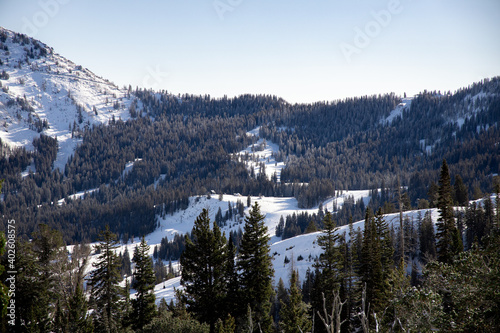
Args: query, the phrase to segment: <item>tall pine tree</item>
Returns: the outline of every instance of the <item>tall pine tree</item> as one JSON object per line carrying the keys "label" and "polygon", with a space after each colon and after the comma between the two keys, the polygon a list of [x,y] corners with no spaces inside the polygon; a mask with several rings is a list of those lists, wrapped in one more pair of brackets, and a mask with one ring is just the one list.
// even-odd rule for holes
{"label": "tall pine tree", "polygon": [[245,219],[245,225],[240,248],[240,257],[238,263],[238,267],[241,271],[240,280],[240,284],[242,291],[242,306],[250,305],[252,316],[252,321],[255,325],[253,330],[258,331],[259,325],[264,333],[272,331],[271,303],[272,289],[272,281],[274,273],[270,253],[269,237],[267,234],[267,228],[264,223],[264,216],[261,214],[259,204],[255,202]]}
{"label": "tall pine tree", "polygon": [[394,254],[394,250],[389,230],[380,209],[374,218],[371,211],[367,209],[365,220],[365,225],[361,253],[360,275],[362,283],[366,286],[366,300],[370,305],[371,310],[375,312],[379,312],[383,310],[386,303],[389,298],[390,286],[390,277],[392,273],[392,259]]}
{"label": "tall pine tree", "polygon": [[[345,298],[346,284],[344,280],[345,276],[345,240],[337,233],[338,228],[330,212],[326,212],[322,220],[324,227],[323,232],[317,237],[317,244],[323,249],[318,260],[315,264],[317,270],[311,302],[313,314],[318,311],[323,311],[323,297],[325,298],[327,310],[329,312],[333,303],[333,298],[334,292],[343,294],[340,297]],[[321,325],[316,325],[315,330],[321,332],[325,329]]]}
{"label": "tall pine tree", "polygon": [[153,263],[149,253],[150,248],[143,235],[140,245],[136,249],[133,258],[135,264],[134,281],[133,288],[137,291],[136,298],[131,301],[132,305],[132,310],[131,317],[132,327],[136,330],[141,329],[154,318],[156,314],[156,310],[154,290],[156,278],[153,269]]}
{"label": "tall pine tree", "polygon": [[121,327],[121,301],[123,294],[123,289],[118,285],[121,280],[120,273],[120,264],[119,259],[115,252],[117,245],[117,236],[110,231],[109,226],[106,226],[105,230],[100,233],[100,244],[96,245],[96,250],[100,253],[97,260],[93,265],[95,269],[91,274],[90,280],[91,292],[91,307],[93,311],[95,329],[102,332],[119,332]]}
{"label": "tall pine tree", "polygon": [[427,211],[424,216],[421,222],[419,238],[420,238],[420,251],[422,258],[423,263],[426,263],[431,260],[435,260],[436,256],[435,238],[434,227],[430,211]]}
{"label": "tall pine tree", "polygon": [[455,223],[453,208],[452,190],[448,166],[446,160],[443,160],[440,174],[437,206],[440,215],[437,224],[437,256],[439,261],[450,264],[453,262],[453,256],[462,250],[462,244],[461,237]]}
{"label": "tall pine tree", "polygon": [[207,209],[203,209],[202,213],[196,218],[191,236],[192,239],[186,236],[186,247],[181,257],[182,273],[181,283],[185,286],[185,291],[187,298],[188,310],[194,314],[198,320],[210,324],[210,332],[215,332],[215,325],[218,319],[225,319],[224,315],[227,287],[227,282],[225,277],[227,265],[227,240],[220,230],[215,221],[211,230],[210,225],[211,223]]}
{"label": "tall pine tree", "polygon": [[307,306],[302,299],[302,293],[298,284],[299,282],[298,271],[293,270],[291,275],[288,302],[281,301],[280,322],[280,329],[288,333],[299,333],[307,331],[311,329],[311,323],[309,320],[307,312]]}

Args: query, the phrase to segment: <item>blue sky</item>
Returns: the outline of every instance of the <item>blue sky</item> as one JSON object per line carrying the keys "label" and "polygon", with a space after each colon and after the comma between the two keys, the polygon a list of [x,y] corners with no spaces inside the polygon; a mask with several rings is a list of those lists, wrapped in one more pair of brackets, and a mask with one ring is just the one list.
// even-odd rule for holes
{"label": "blue sky", "polygon": [[391,92],[412,95],[424,90],[454,90],[485,78],[500,75],[500,0],[369,0],[184,0],[170,1],[150,0],[140,1],[120,0],[0,0],[0,26],[30,35],[53,47],[57,53],[122,86],[128,85],[167,90],[173,93],[209,94],[214,97],[254,93],[278,95],[291,102],[309,102]]}

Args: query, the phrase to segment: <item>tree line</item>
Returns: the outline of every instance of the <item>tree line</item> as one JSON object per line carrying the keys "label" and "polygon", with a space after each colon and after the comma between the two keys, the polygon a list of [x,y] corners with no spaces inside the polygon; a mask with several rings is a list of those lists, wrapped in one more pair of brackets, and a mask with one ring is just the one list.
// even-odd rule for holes
{"label": "tree line", "polygon": [[[465,209],[454,211],[451,178],[447,163],[443,161],[439,178],[437,234],[430,214],[426,214],[415,229],[410,221],[402,221],[403,229],[389,227],[381,208],[375,213],[367,206],[363,230],[355,230],[350,219],[349,232],[340,235],[334,214],[326,210],[322,216],[323,229],[316,241],[322,252],[315,262],[313,271],[308,270],[301,286],[298,274],[292,267],[288,289],[281,279],[274,287],[269,240],[260,207],[255,202],[245,219],[244,230],[237,244],[223,233],[215,221],[210,221],[207,210],[203,210],[196,219],[192,232],[184,236],[185,247],[180,257],[182,290],[177,290],[176,302],[155,304],[153,289],[158,280],[149,247],[143,237],[130,262],[129,254],[116,254],[117,236],[106,227],[100,234],[100,242],[94,250],[98,257],[89,276],[84,276],[91,250],[87,245],[76,245],[68,257],[60,232],[41,224],[30,240],[16,243],[16,302],[23,304],[16,315],[17,331],[95,332],[180,332],[184,330],[207,332],[330,332],[370,331],[378,327],[379,331],[429,331],[434,330],[494,332],[500,323],[500,306],[495,296],[500,286],[497,267],[500,262],[500,185],[496,184],[495,205],[489,197],[480,205],[474,201]],[[3,309],[8,302],[4,289],[0,288]],[[136,289],[136,297],[130,300],[130,288]],[[4,310],[4,331],[9,328]],[[7,257],[3,256],[2,265],[7,265]],[[125,288],[119,285],[126,276]]]}
{"label": "tree line", "polygon": [[[438,180],[441,158],[446,158],[453,173],[461,175],[469,198],[478,198],[489,189],[491,175],[498,173],[500,133],[497,126],[499,111],[499,78],[493,78],[445,95],[427,91],[414,98],[411,107],[390,123],[381,122],[401,99],[392,94],[341,100],[333,102],[291,105],[274,96],[254,95],[215,99],[208,96],[174,96],[168,93],[139,89],[132,91],[140,101],[134,104],[135,118],[128,121],[111,120],[109,124],[84,128],[80,133],[82,140],[63,170],[53,169],[57,140],[42,135],[33,142],[34,152],[0,146],[0,175],[6,180],[0,205],[0,213],[24,222],[19,228],[19,236],[28,237],[40,222],[62,231],[66,243],[95,239],[106,223],[122,240],[155,230],[156,217],[186,208],[189,196],[202,195],[212,190],[221,193],[239,193],[243,195],[294,196],[301,207],[312,207],[341,190],[391,187],[397,177],[407,189],[411,205],[417,207],[419,201],[425,198]],[[276,178],[249,174],[244,162],[234,154],[256,141],[245,132],[261,125],[260,136],[279,144],[280,150],[275,157],[286,162],[279,184]],[[94,191],[78,200],[71,199],[72,193]],[[351,215],[362,219],[364,210],[358,207]],[[21,174],[32,162],[37,172]],[[129,173],[122,173],[128,161],[135,164]],[[346,211],[342,220],[346,224],[350,213]]]}

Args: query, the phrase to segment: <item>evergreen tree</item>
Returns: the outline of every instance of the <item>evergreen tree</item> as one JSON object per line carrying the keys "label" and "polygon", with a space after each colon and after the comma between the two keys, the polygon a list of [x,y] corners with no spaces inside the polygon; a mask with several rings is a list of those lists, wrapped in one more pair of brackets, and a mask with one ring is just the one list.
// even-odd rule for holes
{"label": "evergreen tree", "polygon": [[392,261],[394,250],[387,224],[383,218],[382,211],[379,209],[375,218],[369,209],[366,211],[365,224],[361,254],[360,277],[362,283],[366,285],[366,300],[373,312],[378,312],[383,310],[385,305],[389,298],[390,286],[390,279],[392,272]]}
{"label": "evergreen tree", "polygon": [[437,251],[438,261],[446,263],[452,263],[453,260],[453,256],[462,250],[462,246],[461,237],[457,228],[456,227],[453,209],[452,190],[448,166],[445,159],[443,162],[440,173],[437,209],[439,209],[440,216],[437,223]]}
{"label": "evergreen tree", "polygon": [[122,322],[124,327],[128,327],[127,328],[131,326],[131,322],[130,322],[132,310],[130,294],[131,285],[130,287],[129,277],[125,278],[125,286],[123,291],[124,295],[123,306],[122,310],[123,314],[123,320]]}
{"label": "evergreen tree", "polygon": [[[345,269],[346,275],[345,279],[347,299],[346,306],[347,318],[351,318],[351,313],[354,307],[358,300],[357,297],[357,291],[359,288],[358,283],[359,279],[356,273],[358,270],[359,264],[357,259],[358,255],[357,252],[357,248],[355,244],[356,238],[355,240],[356,235],[354,229],[352,215],[349,219],[349,233],[348,231],[349,240],[346,245],[345,264]],[[350,321],[348,321],[348,328],[351,332],[352,330],[350,327]]]}
{"label": "evergreen tree", "polygon": [[314,272],[313,273],[309,267],[306,272],[305,278],[304,278],[302,287],[303,299],[306,304],[310,304],[311,303],[311,299],[312,291],[315,279]]}
{"label": "evergreen tree", "polygon": [[[333,304],[333,294],[342,290],[342,297],[345,297],[345,259],[344,255],[345,245],[344,239],[337,233],[338,228],[333,220],[331,213],[327,211],[323,218],[324,231],[317,237],[317,244],[323,249],[315,265],[317,272],[315,279],[313,295],[311,301],[312,311],[322,311],[323,307],[323,294],[326,300],[327,311],[330,311],[329,307]],[[315,331],[323,331],[323,327],[319,324]]]}
{"label": "evergreen tree", "polygon": [[120,272],[122,276],[128,276],[132,275],[131,266],[131,262],[129,253],[128,248],[125,248],[125,250],[122,257],[121,264],[121,270]]}
{"label": "evergreen tree", "polygon": [[420,232],[419,236],[420,242],[420,250],[424,264],[428,261],[436,258],[436,253],[435,238],[434,227],[430,211],[427,211],[425,214],[420,226]]}
{"label": "evergreen tree", "polygon": [[17,272],[15,298],[16,304],[23,304],[16,307],[16,327],[19,331],[36,332],[43,332],[59,329],[54,324],[53,318],[58,317],[60,326],[64,326],[64,320],[60,304],[62,297],[57,291],[56,284],[58,277],[54,274],[56,266],[66,262],[68,256],[63,249],[62,237],[60,233],[51,229],[46,225],[40,224],[38,230],[32,234],[32,240],[28,242],[22,242],[16,243],[16,258],[15,262]]}
{"label": "evergreen tree", "polygon": [[123,293],[123,289],[118,285],[121,280],[120,273],[120,264],[119,259],[115,252],[117,245],[116,235],[111,232],[108,225],[105,230],[100,233],[100,244],[96,245],[96,250],[100,253],[97,260],[93,265],[95,269],[91,274],[89,284],[91,288],[90,294],[91,298],[91,308],[93,309],[94,323],[96,330],[104,332],[119,332],[121,325],[121,301]]}
{"label": "evergreen tree", "polygon": [[186,236],[186,247],[181,257],[182,273],[181,283],[185,286],[185,290],[187,298],[188,310],[192,313],[202,322],[210,324],[210,332],[215,332],[215,325],[218,319],[224,317],[225,304],[227,288],[226,275],[227,251],[227,241],[215,221],[211,230],[209,214],[207,209],[203,209],[201,214],[196,218],[191,236],[192,240]]}
{"label": "evergreen tree", "polygon": [[425,278],[424,287],[425,295],[429,294],[429,289],[435,293],[442,294],[441,313],[429,313],[429,307],[422,307],[416,314],[414,305],[409,315],[414,318],[439,314],[438,320],[426,320],[427,326],[431,323],[435,326],[418,331],[426,331],[437,330],[441,332],[497,332],[500,325],[500,300],[499,296],[500,284],[500,232],[491,232],[488,243],[481,247],[474,244],[470,250],[459,254],[458,259],[451,264],[436,262],[429,263],[425,268],[424,273]]}
{"label": "evergreen tree", "polygon": [[316,265],[320,268],[323,282],[329,289],[324,291],[325,294],[331,294],[331,291],[340,287],[340,283],[343,278],[342,273],[343,262],[344,260],[339,244],[341,237],[337,232],[338,230],[330,212],[327,212],[323,219],[324,229],[322,234],[317,237],[317,244],[322,248],[322,252]]}
{"label": "evergreen tree", "polygon": [[274,273],[270,253],[269,237],[267,234],[267,228],[264,223],[264,216],[261,214],[259,205],[256,201],[245,218],[245,225],[240,248],[240,257],[238,263],[238,267],[241,272],[240,277],[240,285],[242,292],[242,300],[241,304],[244,306],[249,305],[252,313],[252,321],[255,325],[254,329],[257,330],[259,325],[264,333],[272,331],[271,305],[272,285],[272,280]]}
{"label": "evergreen tree", "polygon": [[[383,216],[381,209],[379,209],[376,214],[375,218],[376,234],[376,242],[372,259],[374,260],[375,290],[375,297],[376,301],[372,304],[375,310],[379,309],[383,309],[384,304],[390,299],[391,281],[393,262],[392,258],[394,254],[394,250],[388,226]],[[378,262],[380,259],[380,265]]]}
{"label": "evergreen tree", "polygon": [[468,190],[459,174],[457,175],[455,177],[454,189],[455,201],[459,206],[467,206],[468,204]]}
{"label": "evergreen tree", "polygon": [[93,332],[93,327],[92,322],[90,318],[87,314],[87,301],[84,293],[82,289],[77,284],[75,292],[69,304],[68,325],[68,332],[83,333],[88,333]]}
{"label": "evergreen tree", "polygon": [[487,195],[487,196],[483,198],[483,204],[485,223],[485,234],[488,235],[494,230],[495,220],[495,208],[491,199],[490,195]]}
{"label": "evergreen tree", "polygon": [[165,332],[172,333],[189,333],[193,332],[200,333],[209,333],[209,328],[207,324],[203,324],[194,319],[190,316],[182,317],[175,316],[174,312],[168,311],[163,311],[149,323],[144,328],[140,333],[161,333]]}
{"label": "evergreen tree", "polygon": [[374,230],[374,224],[375,224],[371,209],[369,207],[366,211],[364,227],[361,250],[360,255],[360,261],[359,274],[362,282],[366,287],[367,301],[370,302],[373,298],[373,287],[374,283],[373,278],[373,270],[374,272],[373,261],[374,251],[373,249],[375,241]]}
{"label": "evergreen tree", "polygon": [[429,204],[431,208],[437,207],[439,198],[439,186],[434,182],[432,182],[429,187],[428,193],[427,193],[429,200]]}
{"label": "evergreen tree", "polygon": [[277,237],[281,237],[283,234],[285,223],[282,215],[281,214],[280,219],[278,225],[277,224],[275,234]]}
{"label": "evergreen tree", "polygon": [[235,260],[236,254],[236,248],[231,238],[230,240],[229,238],[227,247],[225,269],[226,269],[225,276],[227,287],[227,292],[225,300],[225,313],[230,314],[234,317],[241,314],[237,312],[239,301],[239,291],[238,274]]}
{"label": "evergreen tree", "polygon": [[16,303],[24,305],[16,309],[16,326],[20,332],[37,332],[36,328],[39,320],[39,311],[38,306],[41,302],[41,306],[47,308],[47,304],[42,303],[43,299],[43,288],[38,288],[40,283],[40,271],[34,254],[32,248],[32,244],[28,242],[16,242],[16,260],[15,260],[17,272],[16,281]]}
{"label": "evergreen tree", "polygon": [[58,292],[62,295],[60,303],[61,314],[64,320],[61,320],[65,325],[60,329],[65,332],[67,331],[74,332],[89,332],[93,330],[92,321],[90,317],[87,313],[88,307],[88,303],[83,290],[83,286],[91,250],[89,245],[84,244],[78,244],[73,247],[70,260],[61,260],[61,264],[54,273],[61,278],[58,279]]}
{"label": "evergreen tree", "polygon": [[305,234],[310,233],[312,233],[318,231],[316,224],[313,220],[310,220],[310,221],[307,227],[304,232]]}
{"label": "evergreen tree", "polygon": [[283,279],[280,277],[277,285],[276,292],[274,299],[275,299],[273,306],[273,317],[275,322],[279,322],[280,320],[280,313],[282,308],[282,304],[288,302],[288,295]]}
{"label": "evergreen tree", "polygon": [[298,284],[299,283],[298,276],[298,271],[292,271],[290,282],[288,302],[281,301],[280,322],[280,327],[284,332],[297,333],[303,332],[308,330],[312,327],[307,314],[307,306],[302,299],[302,294]]}
{"label": "evergreen tree", "polygon": [[156,278],[153,269],[153,263],[149,253],[150,248],[143,235],[140,245],[136,249],[134,253],[133,260],[135,264],[134,280],[135,282],[132,287],[137,291],[136,298],[131,301],[132,305],[131,321],[133,329],[137,330],[142,328],[153,319],[156,314],[156,310],[154,290]]}

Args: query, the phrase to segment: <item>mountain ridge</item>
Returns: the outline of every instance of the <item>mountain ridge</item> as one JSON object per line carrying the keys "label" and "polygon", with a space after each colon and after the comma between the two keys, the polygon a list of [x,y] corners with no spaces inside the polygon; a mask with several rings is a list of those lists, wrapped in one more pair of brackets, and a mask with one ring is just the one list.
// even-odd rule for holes
{"label": "mountain ridge", "polygon": [[129,91],[120,89],[115,85],[54,52],[52,48],[36,40],[0,27],[2,36],[1,47],[5,52],[0,52],[1,68],[8,75],[8,79],[1,79],[2,91],[0,95],[0,138],[2,142],[15,146],[24,146],[30,150],[34,148],[30,142],[41,133],[58,139],[59,151],[54,167],[64,170],[64,166],[79,142],[79,132],[95,124],[106,123],[114,118],[126,120],[130,118],[128,110],[134,99],[130,97]]}

